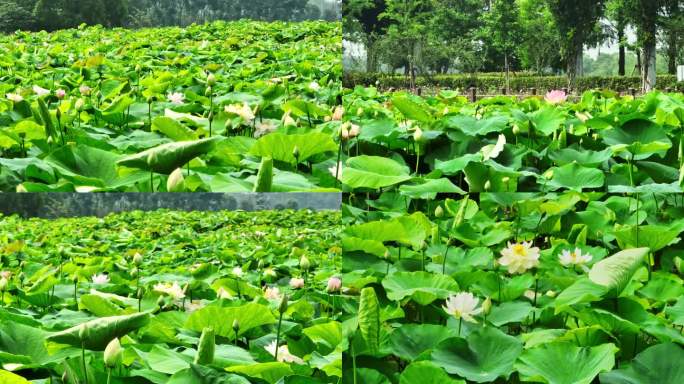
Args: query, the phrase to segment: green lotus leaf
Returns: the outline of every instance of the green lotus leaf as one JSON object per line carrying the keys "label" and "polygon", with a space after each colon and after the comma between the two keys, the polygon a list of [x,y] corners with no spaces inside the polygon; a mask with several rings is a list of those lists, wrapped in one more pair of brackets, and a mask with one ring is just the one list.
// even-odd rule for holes
{"label": "green lotus leaf", "polygon": [[[256,156],[265,157],[271,157],[275,160],[293,164],[307,160],[315,155],[327,152],[334,152],[338,150],[338,146],[332,139],[330,135],[318,132],[311,132],[304,134],[285,134],[276,132],[261,137],[257,141],[251,148],[249,153]],[[295,148],[297,148],[299,153],[298,157],[294,157]]]}
{"label": "green lotus leaf", "polygon": [[665,384],[678,384],[684,382],[684,365],[680,363],[684,360],[684,349],[679,345],[672,343],[665,343],[652,346],[640,352],[628,366],[605,373],[599,375],[601,383],[612,384],[648,384],[652,383]]}
{"label": "green lotus leaf", "polygon": [[391,159],[383,157],[362,155],[348,159],[346,165],[343,169],[341,179],[344,184],[354,188],[365,188],[376,189],[398,184],[411,179],[408,167],[402,165]]}
{"label": "green lotus leaf", "polygon": [[615,354],[617,349],[613,343],[604,344],[594,347],[578,347],[570,343],[562,342],[554,342],[544,344],[525,350],[520,356],[515,368],[520,374],[522,381],[526,381],[565,384],[590,384],[599,373],[611,370],[615,363]]}
{"label": "green lotus leaf", "polygon": [[144,312],[129,315],[105,317],[89,321],[75,326],[59,332],[53,333],[47,336],[45,340],[63,344],[67,344],[78,347],[82,345],[87,349],[94,350],[104,350],[108,343],[115,338],[119,338],[146,325],[149,321],[149,314]]}
{"label": "green lotus leaf", "polygon": [[421,305],[427,305],[438,299],[445,299],[451,294],[458,292],[458,284],[451,277],[443,275],[435,275],[422,271],[414,272],[398,272],[390,274],[382,280],[382,284],[385,289],[389,299],[395,301],[399,301],[408,297]]}
{"label": "green lotus leaf", "polygon": [[186,141],[164,144],[133,155],[128,156],[121,159],[116,162],[117,165],[145,170],[165,174],[169,174],[174,170],[181,167],[194,158],[207,153],[211,151],[216,142],[222,139],[216,137],[192,141]]}

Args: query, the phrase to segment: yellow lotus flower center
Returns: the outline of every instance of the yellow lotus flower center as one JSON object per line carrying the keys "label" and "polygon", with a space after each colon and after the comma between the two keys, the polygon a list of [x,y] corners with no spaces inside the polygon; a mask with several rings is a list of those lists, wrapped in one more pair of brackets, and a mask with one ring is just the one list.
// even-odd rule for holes
{"label": "yellow lotus flower center", "polygon": [[516,244],[512,247],[513,249],[513,251],[516,255],[525,256],[527,252],[526,253],[526,248],[521,244]]}

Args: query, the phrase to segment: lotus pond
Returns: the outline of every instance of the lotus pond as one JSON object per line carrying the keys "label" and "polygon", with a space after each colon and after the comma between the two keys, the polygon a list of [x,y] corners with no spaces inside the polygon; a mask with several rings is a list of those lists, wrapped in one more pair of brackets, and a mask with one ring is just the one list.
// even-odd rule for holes
{"label": "lotus pond", "polygon": [[267,23],[244,20],[176,28],[130,30],[87,27],[50,33],[18,33],[0,36],[0,191],[207,191],[224,192],[247,191],[311,191],[337,188],[333,172],[337,151],[336,134],[340,119],[341,65],[341,25],[335,22]]}
{"label": "lotus pond", "polygon": [[2,296],[0,314],[0,383],[139,383],[338,383],[341,376],[341,353],[344,342],[341,323],[337,321],[343,307],[340,276],[341,252],[339,245],[340,213],[335,211],[187,212],[162,210],[153,212],[136,211],[99,218],[87,217],[50,220],[0,216],[0,289]]}
{"label": "lotus pond", "polygon": [[556,383],[681,383],[684,379],[684,336],[681,331],[684,326],[684,246],[680,241],[684,226],[684,194],[645,193],[628,195],[570,191],[537,193],[432,194],[429,200],[406,196],[401,188],[386,188],[382,194],[353,199],[343,209],[346,223],[343,238],[343,279],[351,300],[342,319],[350,343],[344,354],[344,381],[350,383],[404,383],[527,382]]}
{"label": "lotus pond", "polygon": [[345,123],[341,129],[343,157],[341,181],[346,192],[377,193],[387,188],[399,191],[403,198],[424,199],[437,193],[492,192],[604,191],[613,193],[636,192],[676,193],[682,191],[684,155],[682,131],[684,127],[684,95],[653,92],[637,99],[605,91],[586,91],[576,102],[564,101],[565,94],[551,93],[545,97],[530,97],[523,100],[505,96],[483,99],[473,103],[452,91],[442,91],[436,95],[422,98],[405,92],[381,93],[374,88],[359,88],[344,91]]}

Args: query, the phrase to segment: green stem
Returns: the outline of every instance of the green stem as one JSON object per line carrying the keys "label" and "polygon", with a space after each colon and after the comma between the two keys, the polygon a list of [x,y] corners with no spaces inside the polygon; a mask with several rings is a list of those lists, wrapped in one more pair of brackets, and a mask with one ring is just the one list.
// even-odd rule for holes
{"label": "green stem", "polygon": [[281,325],[282,321],[283,314],[281,313],[280,312],[279,319],[277,329],[276,343],[275,348],[275,352],[274,357],[277,362],[279,344],[280,340]]}
{"label": "green stem", "polygon": [[83,371],[84,375],[85,383],[88,384],[88,378],[86,362],[85,357],[85,345],[84,347],[85,342],[83,340],[82,343],[82,357]]}
{"label": "green stem", "polygon": [[445,251],[443,259],[442,272],[442,274],[445,274],[445,269],[447,256],[449,248],[449,244],[447,239],[446,251],[445,249]]}
{"label": "green stem", "polygon": [[461,334],[462,320],[463,320],[461,316],[459,319],[458,330],[458,336],[459,338]]}
{"label": "green stem", "polygon": [[107,380],[107,384],[110,384],[111,382],[112,369],[110,368],[108,368]]}
{"label": "green stem", "polygon": [[357,376],[356,359],[356,355],[353,346],[353,339],[351,343],[350,342],[350,347],[352,356],[353,374],[353,384],[357,384]]}

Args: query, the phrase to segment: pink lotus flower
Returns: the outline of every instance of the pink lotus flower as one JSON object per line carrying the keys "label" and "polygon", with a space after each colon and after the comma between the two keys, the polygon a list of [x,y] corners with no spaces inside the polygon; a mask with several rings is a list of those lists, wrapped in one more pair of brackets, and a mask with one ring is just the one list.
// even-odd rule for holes
{"label": "pink lotus flower", "polygon": [[566,93],[564,91],[560,90],[553,90],[549,92],[545,95],[545,99],[548,103],[553,104],[558,104],[566,101],[567,97]]}
{"label": "pink lotus flower", "polygon": [[327,287],[327,292],[331,293],[332,292],[336,292],[340,290],[342,285],[342,280],[338,277],[332,277],[328,280]]}
{"label": "pink lotus flower", "polygon": [[58,89],[55,93],[57,98],[59,99],[63,99],[66,95],[66,91],[63,89]]}
{"label": "pink lotus flower", "polygon": [[294,289],[299,289],[304,287],[304,279],[302,278],[291,278],[289,282],[289,285]]}

